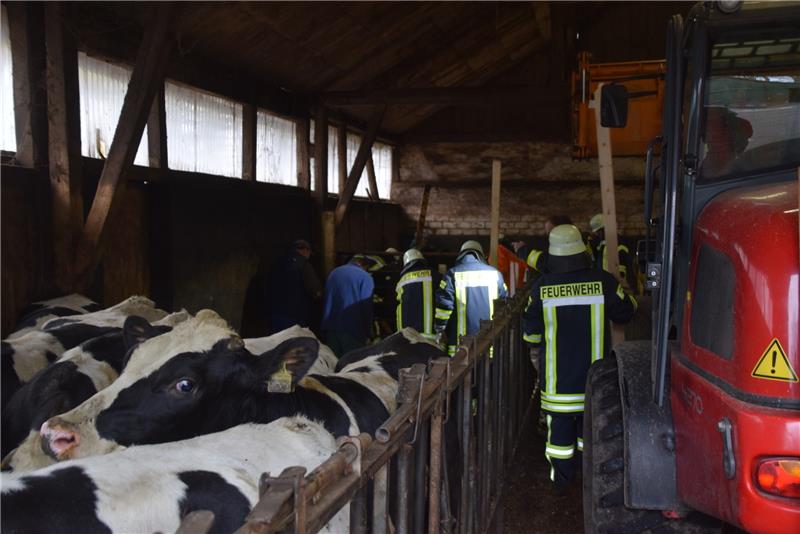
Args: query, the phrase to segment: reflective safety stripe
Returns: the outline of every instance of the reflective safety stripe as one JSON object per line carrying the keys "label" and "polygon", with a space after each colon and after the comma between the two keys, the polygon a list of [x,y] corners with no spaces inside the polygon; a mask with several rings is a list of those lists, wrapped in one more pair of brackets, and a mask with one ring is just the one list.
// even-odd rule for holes
{"label": "reflective safety stripe", "polygon": [[574,455],[574,446],[556,446],[548,443],[546,444],[545,455],[551,457],[561,459],[571,459]]}
{"label": "reflective safety stripe", "polygon": [[544,410],[556,413],[578,413],[584,411],[584,402],[566,404],[546,402],[543,400],[541,403],[541,408]]}
{"label": "reflective safety stripe", "polygon": [[550,393],[542,392],[542,400],[549,401],[557,403],[566,403],[583,402],[585,399],[585,394],[568,394]]}
{"label": "reflective safety stripe", "polygon": [[425,282],[423,281],[432,282],[431,270],[421,270],[408,273],[402,276],[398,282],[396,287],[401,287],[410,283]]}
{"label": "reflective safety stripe", "polygon": [[402,319],[402,299],[403,291],[402,287],[397,286],[396,290],[397,294],[396,319],[396,328],[398,332],[403,328]]}
{"label": "reflective safety stripe", "polygon": [[566,306],[585,305],[602,304],[604,301],[603,295],[597,296],[585,296],[548,299],[542,301],[543,308],[550,308]]}
{"label": "reflective safety stripe", "polygon": [[633,295],[629,295],[628,297],[629,297],[632,303],[634,308],[634,311],[635,313],[638,308],[638,302]]}
{"label": "reflective safety stripe", "polygon": [[423,283],[423,327],[424,331],[421,333],[433,336],[434,332],[433,327],[433,313],[432,309],[433,305],[433,297],[432,280],[429,276],[427,280],[423,278],[422,285]]}
{"label": "reflective safety stripe", "polygon": [[577,449],[582,452],[584,447],[583,440],[581,437],[577,438]]}
{"label": "reflective safety stripe", "polygon": [[591,355],[591,361],[593,362],[602,358],[604,351],[604,335],[605,331],[604,304],[603,302],[591,305]]}
{"label": "reflective safety stripe", "polygon": [[452,310],[442,309],[437,307],[435,311],[435,315],[436,319],[440,319],[445,320],[449,319],[452,313]]}
{"label": "reflective safety stripe", "polygon": [[534,269],[538,270],[537,265],[539,259],[543,251],[534,249],[528,254],[526,261],[527,265]]}
{"label": "reflective safety stripe", "polygon": [[622,300],[624,300],[625,296],[625,293],[623,288],[620,283],[618,286],[616,290],[616,295]]}
{"label": "reflective safety stripe", "polygon": [[542,334],[527,334],[523,336],[524,341],[528,342],[529,343],[541,343],[542,338]]}
{"label": "reflective safety stripe", "polygon": [[494,301],[498,295],[498,271],[462,271],[454,273],[456,309],[457,313],[457,335],[462,336],[467,335],[467,288],[480,288],[484,287],[488,290],[489,308],[489,318],[493,318],[493,309]]}
{"label": "reflective safety stripe", "polygon": [[453,345],[448,345],[447,350],[449,356],[454,356],[457,348],[457,346]]}
{"label": "reflective safety stripe", "polygon": [[556,393],[556,343],[557,325],[556,312],[555,308],[544,308],[545,324],[545,334],[546,352],[545,357],[546,375],[546,379],[544,392],[551,393]]}

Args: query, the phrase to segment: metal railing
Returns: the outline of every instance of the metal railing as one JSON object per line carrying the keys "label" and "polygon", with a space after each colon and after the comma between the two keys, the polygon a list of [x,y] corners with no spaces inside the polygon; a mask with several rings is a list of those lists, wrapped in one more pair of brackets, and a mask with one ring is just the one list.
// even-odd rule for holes
{"label": "metal railing", "polygon": [[464,534],[481,533],[497,527],[503,485],[532,396],[534,375],[521,332],[520,317],[530,293],[530,283],[512,299],[496,301],[494,320],[482,323],[479,333],[463,338],[455,357],[437,359],[428,366],[420,365],[401,371],[397,410],[377,431],[374,439],[365,434],[341,439],[338,451],[308,475],[303,467],[288,467],[278,476],[263,475],[260,484],[260,499],[238,533],[316,532],[349,503],[350,533],[439,533]]}

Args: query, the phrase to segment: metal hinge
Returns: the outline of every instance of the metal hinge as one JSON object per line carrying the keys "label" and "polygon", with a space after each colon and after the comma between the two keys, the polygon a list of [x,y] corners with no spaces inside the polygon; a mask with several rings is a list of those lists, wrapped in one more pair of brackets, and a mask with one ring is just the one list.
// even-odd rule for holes
{"label": "metal hinge", "polygon": [[658,289],[661,285],[662,263],[652,263],[648,262],[646,266],[646,274],[647,278],[645,284],[646,289],[651,290]]}

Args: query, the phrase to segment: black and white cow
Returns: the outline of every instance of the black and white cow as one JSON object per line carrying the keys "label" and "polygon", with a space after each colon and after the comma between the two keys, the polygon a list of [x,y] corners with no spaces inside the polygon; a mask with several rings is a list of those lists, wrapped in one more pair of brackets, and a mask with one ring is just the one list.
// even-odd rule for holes
{"label": "black and white cow", "polygon": [[102,309],[101,305],[80,294],[72,294],[52,299],[35,302],[30,305],[21,312],[21,317],[14,332],[7,337],[11,338],[18,337],[32,330],[39,330],[46,321],[58,317],[78,315],[98,311]]}
{"label": "black and white cow", "polygon": [[[76,408],[44,423],[41,429],[43,451],[55,459],[63,460],[107,453],[130,445],[168,442],[219,431],[234,425],[251,422],[266,423],[284,416],[301,415],[320,422],[336,436],[374,432],[396,408],[397,381],[376,363],[333,374],[306,374],[317,357],[319,343],[313,338],[296,338],[285,341],[266,354],[256,356],[245,350],[242,340],[211,310],[202,310],[195,318],[179,325],[171,332],[142,342],[131,354],[129,363],[117,381]],[[401,368],[428,362],[429,358],[445,354],[433,345],[425,344],[407,354],[391,355]],[[131,317],[126,323],[126,330],[139,320]],[[373,347],[376,355],[384,353],[379,343]]]}
{"label": "black and white cow", "polygon": [[[3,458],[32,433],[37,434],[40,427],[47,419],[70,410],[113,382],[123,370],[127,351],[132,348],[130,342],[126,343],[121,328],[89,340],[65,352],[59,360],[38,372],[12,395],[2,410],[2,454]],[[188,312],[182,311],[170,315],[152,325],[161,333],[168,332],[172,326],[190,318]]]}
{"label": "black and white cow", "polygon": [[2,377],[2,405],[4,406],[14,392],[24,383],[31,379],[36,373],[54,362],[66,351],[88,340],[108,333],[121,327],[128,316],[135,315],[140,316],[151,322],[155,322],[167,316],[166,312],[156,308],[152,301],[143,297],[134,296],[112,307],[94,312],[66,317],[52,318],[42,324],[39,329],[30,330],[19,336],[13,335],[2,341],[2,350],[0,354],[0,362]]}
{"label": "black and white cow", "polygon": [[[2,530],[4,534],[43,532],[51,533],[174,532],[185,515],[196,510],[210,510],[216,515],[212,533],[232,532],[240,526],[257,500],[259,476],[264,472],[279,474],[285,467],[300,465],[310,471],[329,457],[336,449],[334,438],[322,425],[300,417],[279,419],[267,425],[250,424],[180,442],[134,447],[107,455],[65,462],[24,475],[2,474]],[[350,531],[347,512],[339,512],[322,532],[342,533]]]}

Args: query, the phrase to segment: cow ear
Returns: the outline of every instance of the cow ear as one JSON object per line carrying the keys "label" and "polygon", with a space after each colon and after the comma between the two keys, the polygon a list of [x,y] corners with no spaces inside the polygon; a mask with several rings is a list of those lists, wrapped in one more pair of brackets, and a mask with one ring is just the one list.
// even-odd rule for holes
{"label": "cow ear", "polygon": [[297,382],[305,376],[317,358],[319,350],[319,343],[316,339],[307,337],[299,337],[284,341],[268,354],[270,362],[270,370],[267,379],[268,391],[278,393],[287,393],[292,391]]}
{"label": "cow ear", "polygon": [[153,326],[144,318],[137,316],[130,316],[126,318],[123,327],[123,338],[126,351],[140,344],[153,337],[160,335],[163,332]]}

